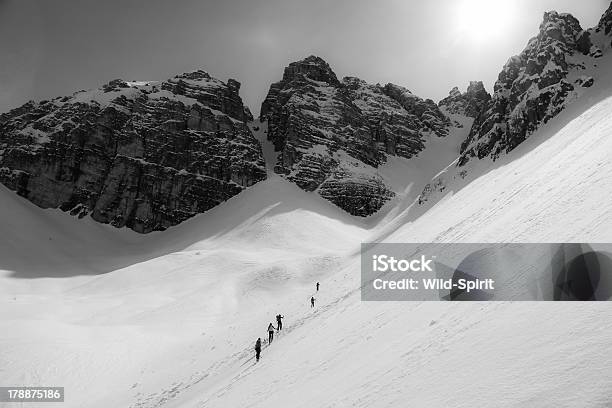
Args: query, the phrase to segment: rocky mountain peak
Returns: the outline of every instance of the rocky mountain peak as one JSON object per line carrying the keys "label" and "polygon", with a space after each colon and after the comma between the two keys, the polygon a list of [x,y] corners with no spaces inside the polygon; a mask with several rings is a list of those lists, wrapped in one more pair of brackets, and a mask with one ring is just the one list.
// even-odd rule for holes
{"label": "rocky mountain peak", "polygon": [[612,2],[609,7],[602,16],[596,28],[597,33],[598,32],[603,32],[607,35],[610,35],[612,32]]}
{"label": "rocky mountain peak", "polygon": [[284,70],[282,80],[272,84],[270,88],[267,96],[261,106],[260,115],[263,118],[269,115],[271,110],[275,106],[277,99],[288,99],[293,95],[294,91],[302,88],[305,86],[314,86],[317,82],[326,85],[336,87],[340,86],[341,84],[336,75],[328,64],[322,58],[312,55],[299,61],[290,63]]}
{"label": "rocky mountain peak", "polygon": [[589,52],[591,45],[589,38],[589,33],[583,30],[578,20],[570,14],[566,13],[557,13],[556,11],[544,12],[543,22],[540,24],[539,33],[535,40],[542,43],[557,42],[565,46],[564,51],[569,52],[576,50],[584,54]]}
{"label": "rocky mountain peak", "polygon": [[453,98],[457,98],[461,96],[461,93],[458,87],[456,86],[452,88],[450,92],[449,90],[449,97],[455,99]]}
{"label": "rocky mountain peak", "polygon": [[459,91],[458,87],[454,87],[449,93],[449,96],[441,100],[438,105],[448,113],[451,114],[458,114],[473,118],[478,117],[491,98],[491,96],[486,90],[482,82],[480,81],[471,81],[468,86],[466,92],[462,93]]}
{"label": "rocky mountain peak", "polygon": [[296,80],[303,80],[304,77],[314,81],[323,82],[333,85],[339,85],[340,83],[335,74],[330,67],[328,63],[321,58],[313,55],[291,64],[285,68],[282,81],[285,82],[290,82]]}
{"label": "rocky mountain peak", "polygon": [[273,170],[306,191],[313,191],[354,216],[367,216],[376,212],[395,194],[376,170],[390,155],[409,159],[422,151],[427,138],[442,137],[448,134],[449,121],[433,101],[420,98],[401,86],[390,84],[384,86],[370,84],[356,77],[345,77],[340,83],[327,63],[318,57],[311,56],[301,61],[291,63],[284,71],[282,80],[271,85],[261,110],[261,119],[268,122],[268,137],[279,154]]}
{"label": "rocky mountain peak", "polygon": [[213,77],[205,71],[200,70],[190,72],[181,74],[161,83],[161,89],[166,90],[175,95],[180,95],[194,99],[203,104],[224,113],[237,120],[244,122],[251,121],[253,118],[249,110],[243,104],[239,95],[240,83],[234,79],[230,79],[225,83]]}
{"label": "rocky mountain peak", "polygon": [[125,81],[121,79],[116,79],[110,81],[102,86],[102,90],[107,93],[108,92],[118,91],[122,89],[129,88],[129,84]]}
{"label": "rocky mountain peak", "polygon": [[490,98],[490,94],[487,92],[482,81],[470,81],[466,92],[469,96],[474,98],[485,99]]}
{"label": "rocky mountain peak", "polygon": [[250,116],[238,93],[239,83],[230,79],[227,84],[200,70],[183,74],[162,82],[130,82],[114,80],[96,89],[37,103],[31,102],[0,116],[0,182],[40,207],[61,209],[79,217],[90,215],[95,220],[144,233],[165,229],[212,208],[266,177],[261,147],[245,123]]}
{"label": "rocky mountain peak", "polygon": [[177,79],[182,79],[194,81],[207,81],[212,79],[212,78],[208,72],[198,69],[200,70],[196,70],[189,72],[183,73],[175,76],[174,78]]}
{"label": "rocky mountain peak", "polygon": [[591,32],[583,30],[576,18],[569,14],[563,14],[552,11],[544,14],[538,35],[531,39],[524,50],[505,64],[495,84],[493,96],[482,115],[475,120],[468,137],[462,145],[459,164],[463,165],[472,157],[481,157],[490,156],[495,159],[502,152],[509,152],[521,143],[542,124],[561,112],[569,102],[595,83],[594,79],[582,73],[587,67],[586,61],[601,57],[601,50],[591,43]]}

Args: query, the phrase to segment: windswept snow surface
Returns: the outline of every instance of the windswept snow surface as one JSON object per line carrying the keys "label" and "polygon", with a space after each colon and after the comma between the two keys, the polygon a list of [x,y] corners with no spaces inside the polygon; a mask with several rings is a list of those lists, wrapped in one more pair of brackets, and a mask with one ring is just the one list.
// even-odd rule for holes
{"label": "windswept snow surface", "polygon": [[[608,358],[612,339],[612,309],[608,303],[523,303],[361,302],[359,291],[359,243],[368,241],[409,242],[479,242],[483,241],[546,242],[608,242],[612,240],[612,98],[602,100],[557,129],[554,120],[530,137],[532,141],[554,128],[555,132],[528,148],[514,150],[507,161],[491,165],[460,188],[449,188],[437,202],[416,208],[412,204],[415,194],[407,193],[376,225],[347,216],[331,204],[273,175],[222,205],[165,232],[144,236],[37,208],[0,186],[1,223],[0,250],[0,386],[65,386],[66,402],[44,406],[105,408],[110,407],[404,407],[606,407],[612,403],[612,364]],[[278,312],[285,316],[284,328],[270,348],[265,346],[260,363],[254,363],[252,347]],[[4,404],[8,407],[39,406],[35,404]],[[314,294],[317,306],[310,309],[309,298]],[[321,281],[321,291],[315,294],[314,283]]]}

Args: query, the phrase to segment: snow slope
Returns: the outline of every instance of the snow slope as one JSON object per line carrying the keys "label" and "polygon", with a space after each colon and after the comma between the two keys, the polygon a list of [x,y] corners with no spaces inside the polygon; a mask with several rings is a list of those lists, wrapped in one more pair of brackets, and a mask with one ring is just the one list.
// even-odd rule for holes
{"label": "snow slope", "polygon": [[[580,242],[609,241],[612,237],[612,137],[612,98],[594,98],[543,127],[504,161],[484,164],[464,184],[452,185],[435,201],[423,206],[413,206],[415,195],[409,192],[375,224],[345,215],[333,205],[274,176],[216,208],[167,231],[144,236],[37,208],[0,186],[0,224],[0,385],[54,385],[66,387],[66,403],[45,406],[80,407],[329,407],[336,406],[381,407],[397,406],[446,407],[605,407],[612,402],[612,365],[607,357],[612,339],[612,309],[605,303],[364,303],[359,296],[359,243],[370,241],[406,242],[453,241]],[[254,364],[252,346],[278,312],[285,316],[285,328],[272,346],[263,350],[261,362]],[[309,298],[314,294],[318,306],[310,309]],[[321,292],[314,293],[314,282],[321,281]]]}
{"label": "snow slope", "polygon": [[19,198],[5,188],[0,189],[3,231],[0,283],[0,384],[62,384],[67,390],[66,406],[128,406],[132,401],[164,399],[163,395],[153,396],[175,381],[200,381],[219,364],[220,376],[226,360],[232,364],[250,345],[259,325],[283,305],[283,291],[307,286],[338,264],[344,253],[365,237],[365,230],[331,204],[301,190],[277,176],[241,194],[242,200],[232,200],[170,231],[143,236],[127,230],[119,230],[87,220],[81,221],[63,213],[41,210]]}
{"label": "snow slope", "polygon": [[[612,340],[612,311],[606,304],[538,303],[482,303],[462,304],[426,303],[360,303],[358,275],[359,262],[356,256],[323,283],[322,304],[316,311],[303,311],[289,326],[289,331],[264,357],[260,365],[237,371],[234,377],[217,388],[206,390],[172,406],[188,407],[265,406],[346,406],[369,407],[406,406],[433,407],[447,406],[460,407],[486,406],[507,407],[603,407],[612,404],[612,368],[606,356]],[[612,235],[612,204],[607,199],[612,191],[611,133],[612,98],[608,98],[589,109],[532,151],[515,153],[519,157],[485,174],[454,194],[450,194],[419,218],[391,232],[384,230],[372,232],[390,242],[494,242],[498,240],[520,242],[607,242]]]}

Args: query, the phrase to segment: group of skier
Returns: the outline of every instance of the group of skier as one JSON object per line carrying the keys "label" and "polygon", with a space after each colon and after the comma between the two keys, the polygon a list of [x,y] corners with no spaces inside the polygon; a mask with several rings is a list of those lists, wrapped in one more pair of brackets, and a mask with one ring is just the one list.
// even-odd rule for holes
{"label": "group of skier", "polygon": [[[271,321],[269,324],[267,331],[268,331],[268,344],[271,344],[274,338],[274,334],[275,330],[279,331],[282,330],[283,325],[282,324],[282,319],[285,317],[278,313],[276,316],[277,327],[276,325],[276,329]],[[256,361],[259,361],[261,353],[262,347],[262,343],[261,338],[258,338],[255,344],[255,351]],[[315,304],[315,299],[312,295],[310,300],[311,304],[311,308],[314,308]],[[320,287],[320,283],[318,281],[316,284],[316,291],[318,292]]]}
{"label": "group of skier", "polygon": [[[269,324],[267,331],[268,331],[268,344],[271,344],[274,338],[274,334],[275,330],[282,331],[282,319],[285,317],[280,314],[276,315],[277,327],[276,325],[276,329],[271,321]],[[261,338],[258,338],[255,345],[256,361],[259,361],[261,352],[262,345]]]}

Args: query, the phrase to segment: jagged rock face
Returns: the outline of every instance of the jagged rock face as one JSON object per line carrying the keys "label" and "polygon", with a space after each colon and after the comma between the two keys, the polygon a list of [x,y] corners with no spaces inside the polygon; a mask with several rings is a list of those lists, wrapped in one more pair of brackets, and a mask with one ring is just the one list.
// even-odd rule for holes
{"label": "jagged rock face", "polygon": [[593,85],[593,79],[576,75],[585,68],[584,60],[598,56],[592,46],[589,32],[583,30],[577,20],[571,15],[546,12],[538,35],[530,40],[525,50],[519,55],[512,58],[506,63],[495,84],[493,97],[486,107],[482,115],[475,120],[469,136],[462,145],[459,165],[463,165],[472,157],[482,158],[486,156],[497,158],[501,152],[510,152],[542,124],[548,121],[562,111],[570,99],[574,98],[582,88]]}
{"label": "jagged rock face", "polygon": [[249,110],[243,103],[239,95],[240,83],[233,79],[229,79],[227,84],[212,78],[209,74],[200,70],[194,72],[186,73],[175,77],[166,81],[161,84],[161,89],[166,90],[174,94],[188,97],[196,100],[201,104],[210,108],[220,111],[237,120],[244,122],[254,120]]}
{"label": "jagged rock face", "polygon": [[[495,93],[479,117],[474,122],[470,134],[462,146],[462,153],[458,159],[434,177],[424,188],[418,199],[419,204],[432,203],[450,188],[456,190],[478,174],[471,173],[472,166],[466,165],[472,157],[495,157],[503,151],[510,151],[539,126],[552,118],[598,81],[608,77],[596,75],[606,67],[598,67],[599,59],[609,52],[612,35],[612,27],[606,34],[606,28],[612,26],[612,3],[595,28],[583,31],[575,18],[568,14],[546,13],[538,36],[530,40],[526,49],[518,56],[512,58],[504,67],[495,86]],[[452,90],[449,100],[458,99],[458,90]]]}
{"label": "jagged rock face", "polygon": [[609,7],[606,11],[602,16],[597,27],[596,28],[596,32],[602,32],[606,35],[608,35],[612,34],[612,2]]}
{"label": "jagged rock face", "polygon": [[475,119],[480,115],[491,99],[491,95],[486,90],[482,82],[480,81],[471,81],[465,93],[461,93],[457,87],[455,87],[449,92],[449,96],[441,100],[438,105],[449,114],[457,114],[467,116]]}
{"label": "jagged rock face", "polygon": [[409,114],[417,117],[422,124],[418,130],[423,134],[435,134],[439,136],[447,136],[448,132],[449,120],[440,110],[433,100],[429,99],[423,99],[414,95],[407,89],[397,85],[391,84],[386,84],[383,89],[383,93],[398,102]]}
{"label": "jagged rock face", "polygon": [[347,77],[340,82],[327,63],[320,58],[312,56],[291,64],[285,69],[282,81],[272,85],[261,109],[261,120],[268,120],[268,139],[272,141],[279,156],[274,170],[307,191],[316,191],[322,196],[353,215],[366,216],[378,211],[394,194],[385,184],[384,180],[376,174],[376,168],[385,163],[389,155],[409,158],[419,153],[424,147],[424,139],[431,136],[440,137],[447,135],[449,122],[433,101],[418,98],[404,88],[391,84],[385,86],[371,85],[357,78]]}
{"label": "jagged rock face", "polygon": [[238,95],[240,84],[232,79],[226,84],[211,77],[203,70],[180,75],[165,82],[131,83],[115,80],[94,91],[82,91],[70,96],[37,103],[31,102],[0,116],[0,182],[42,208],[58,208],[80,216],[89,214],[97,221],[120,227],[126,226],[141,233],[165,229],[212,208],[266,177],[261,148],[244,122],[252,118]]}

